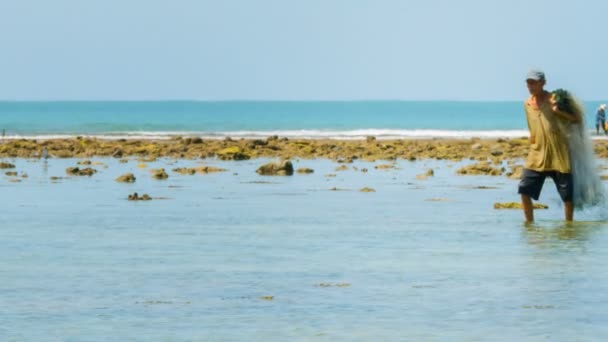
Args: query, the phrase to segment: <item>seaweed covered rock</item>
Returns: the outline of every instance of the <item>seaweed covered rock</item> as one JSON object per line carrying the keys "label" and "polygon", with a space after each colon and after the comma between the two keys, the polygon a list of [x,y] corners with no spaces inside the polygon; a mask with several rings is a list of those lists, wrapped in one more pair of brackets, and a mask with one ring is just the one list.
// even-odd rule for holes
{"label": "seaweed covered rock", "polygon": [[122,175],[115,180],[118,182],[129,183],[133,183],[136,181],[136,177],[131,173],[127,173],[127,174]]}
{"label": "seaweed covered rock", "polygon": [[223,172],[228,171],[227,169],[211,166],[203,166],[195,169],[197,173],[207,174],[210,173]]}
{"label": "seaweed covered rock", "polygon": [[504,170],[503,168],[496,168],[492,166],[486,162],[481,162],[471,165],[465,166],[457,170],[457,173],[463,175],[484,175],[499,176],[503,174]]}
{"label": "seaweed covered rock", "polygon": [[[176,138],[154,141],[147,139],[115,139],[108,140],[83,138],[51,139],[38,141],[34,140],[8,140],[0,144],[0,162],[5,158],[23,158],[44,157],[44,149],[55,158],[76,158],[83,160],[96,157],[143,158],[150,161],[160,157],[166,157],[191,160],[214,157],[227,160],[239,160],[253,158],[277,158],[283,160],[298,158],[320,158],[338,161],[350,162],[354,160],[363,160],[368,162],[396,160],[414,161],[431,159],[461,161],[467,159],[483,161],[489,158],[501,161],[514,159],[519,160],[527,156],[529,144],[528,137],[512,139],[446,139],[426,140],[422,139],[390,140],[337,140],[315,139],[284,140],[279,138],[226,140],[212,139],[197,143],[195,138]],[[608,158],[608,140],[594,140],[598,158]]]}
{"label": "seaweed covered rock", "polygon": [[295,172],[302,174],[310,174],[314,173],[314,170],[310,168],[300,168]]}
{"label": "seaweed covered rock", "polygon": [[393,164],[382,164],[374,166],[375,169],[384,170],[390,169],[394,169],[395,167],[395,165]]}
{"label": "seaweed covered rock", "polygon": [[293,175],[294,171],[293,165],[290,160],[280,161],[281,162],[270,163],[263,165],[256,170],[257,173],[261,175],[287,176]]}
{"label": "seaweed covered rock", "polygon": [[421,180],[425,180],[429,178],[434,176],[434,170],[432,169],[428,169],[426,173],[422,174],[420,174],[416,175],[416,179]]}
{"label": "seaweed covered rock", "polygon": [[15,165],[7,162],[0,162],[0,169],[4,169],[15,168]]}
{"label": "seaweed covered rock", "polygon": [[134,194],[129,194],[128,196],[128,200],[133,201],[138,201],[142,200],[145,201],[153,199],[147,194],[143,194],[142,196],[139,196],[137,192],[132,193]]}
{"label": "seaweed covered rock", "polygon": [[196,169],[192,168],[189,168],[181,167],[179,168],[175,168],[171,170],[174,172],[179,173],[183,175],[192,175],[196,174]]}
{"label": "seaweed covered rock", "polygon": [[164,168],[160,168],[162,169],[157,169],[151,170],[152,174],[152,176],[154,179],[163,180],[168,178],[169,177]]}
{"label": "seaweed covered rock", "polygon": [[78,175],[78,174],[80,170],[78,167],[69,167],[66,169],[66,173],[69,175]]}
{"label": "seaweed covered rock", "polygon": [[81,169],[78,167],[70,167],[66,169],[66,173],[69,175],[76,176],[91,176],[97,172],[98,171],[92,168],[87,168]]}
{"label": "seaweed covered rock", "polygon": [[115,158],[122,158],[124,153],[121,147],[116,147],[113,151],[111,155]]}
{"label": "seaweed covered rock", "polygon": [[220,172],[224,172],[228,170],[227,169],[211,166],[201,166],[203,167],[189,168],[182,167],[180,168],[174,168],[172,171],[179,173],[183,175],[193,175],[197,173],[204,174]]}

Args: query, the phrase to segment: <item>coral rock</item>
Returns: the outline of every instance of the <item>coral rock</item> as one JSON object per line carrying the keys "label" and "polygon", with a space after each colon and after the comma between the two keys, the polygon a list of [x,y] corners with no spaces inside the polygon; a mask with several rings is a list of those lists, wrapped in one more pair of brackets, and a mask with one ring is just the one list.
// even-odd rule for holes
{"label": "coral rock", "polygon": [[288,159],[284,161],[274,163],[270,163],[263,165],[256,170],[257,173],[261,175],[292,176],[294,172],[293,164]]}
{"label": "coral rock", "polygon": [[298,170],[297,168],[297,173],[305,174],[309,174],[314,173],[314,170],[309,168],[299,168]]}

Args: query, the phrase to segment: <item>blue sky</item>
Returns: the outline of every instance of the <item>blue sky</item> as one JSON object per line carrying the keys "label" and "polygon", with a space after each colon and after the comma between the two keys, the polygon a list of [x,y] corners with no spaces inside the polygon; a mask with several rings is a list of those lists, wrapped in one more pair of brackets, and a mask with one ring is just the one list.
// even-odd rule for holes
{"label": "blue sky", "polygon": [[547,72],[548,88],[568,88],[585,100],[608,99],[608,1],[438,0],[314,0],[300,1],[278,0],[174,0],[170,1],[142,0],[0,0],[0,100],[194,99],[199,100],[253,99],[314,100],[402,99],[407,100],[519,100],[527,95],[523,78],[529,67],[540,67]]}

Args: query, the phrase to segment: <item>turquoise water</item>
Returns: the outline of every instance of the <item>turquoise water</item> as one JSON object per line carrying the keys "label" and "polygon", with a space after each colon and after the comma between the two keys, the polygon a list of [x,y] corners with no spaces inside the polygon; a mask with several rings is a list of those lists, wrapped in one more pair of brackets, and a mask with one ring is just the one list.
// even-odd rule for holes
{"label": "turquoise water", "polygon": [[[92,135],[110,137],[163,137],[180,134],[197,135],[205,137],[254,137],[275,134],[291,137],[303,137],[364,138],[367,134],[382,137],[460,137],[481,136],[494,137],[527,135],[527,128],[522,101],[507,102],[405,101],[300,102],[246,101],[208,102],[184,101],[146,102],[0,102],[0,130],[5,130],[5,135],[14,138],[27,137],[32,138],[62,135]],[[593,116],[600,101],[586,103]]]}
{"label": "turquoise water", "polygon": [[[551,208],[536,212],[537,224],[525,227],[521,211],[493,210],[493,202],[517,201],[516,180],[500,177],[454,175],[460,164],[442,161],[398,161],[398,169],[374,170],[375,163],[355,162],[348,171],[334,171],[340,165],[326,160],[295,160],[296,166],[315,168],[315,174],[286,177],[261,177],[254,172],[265,160],[235,162],[205,161],[210,165],[228,168],[228,173],[186,176],[169,171],[170,179],[157,182],[134,160],[122,165],[113,159],[93,159],[99,172],[91,177],[66,177],[65,168],[77,165],[74,159],[27,160],[15,158],[16,170],[29,174],[18,183],[9,181],[15,177],[0,175],[0,190],[2,194],[0,254],[0,339],[5,340],[161,340],[448,340],[545,341],[604,340],[608,337],[607,302],[608,223],[589,213],[577,213],[578,223],[564,224],[561,204],[552,183],[547,183],[540,200]],[[148,164],[148,169],[201,165],[202,161],[175,161],[167,159]],[[160,198],[147,202],[128,202],[125,197],[134,191]],[[116,183],[114,178],[131,171],[138,177],[135,184]],[[433,167],[435,176],[423,181],[415,176]],[[375,188],[375,193],[358,192],[363,187]],[[51,175],[65,177],[53,183]]]}

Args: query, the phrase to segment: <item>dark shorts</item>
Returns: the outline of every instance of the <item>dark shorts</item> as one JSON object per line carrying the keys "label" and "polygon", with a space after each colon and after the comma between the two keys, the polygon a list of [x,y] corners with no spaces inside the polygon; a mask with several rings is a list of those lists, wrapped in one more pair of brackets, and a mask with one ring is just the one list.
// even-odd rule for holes
{"label": "dark shorts", "polygon": [[522,177],[519,184],[518,193],[529,196],[535,200],[538,200],[546,177],[548,176],[552,178],[556,186],[558,192],[561,198],[564,202],[568,202],[572,201],[573,193],[573,181],[572,174],[568,173],[562,173],[555,171],[545,171],[541,172],[528,169],[524,169]]}

